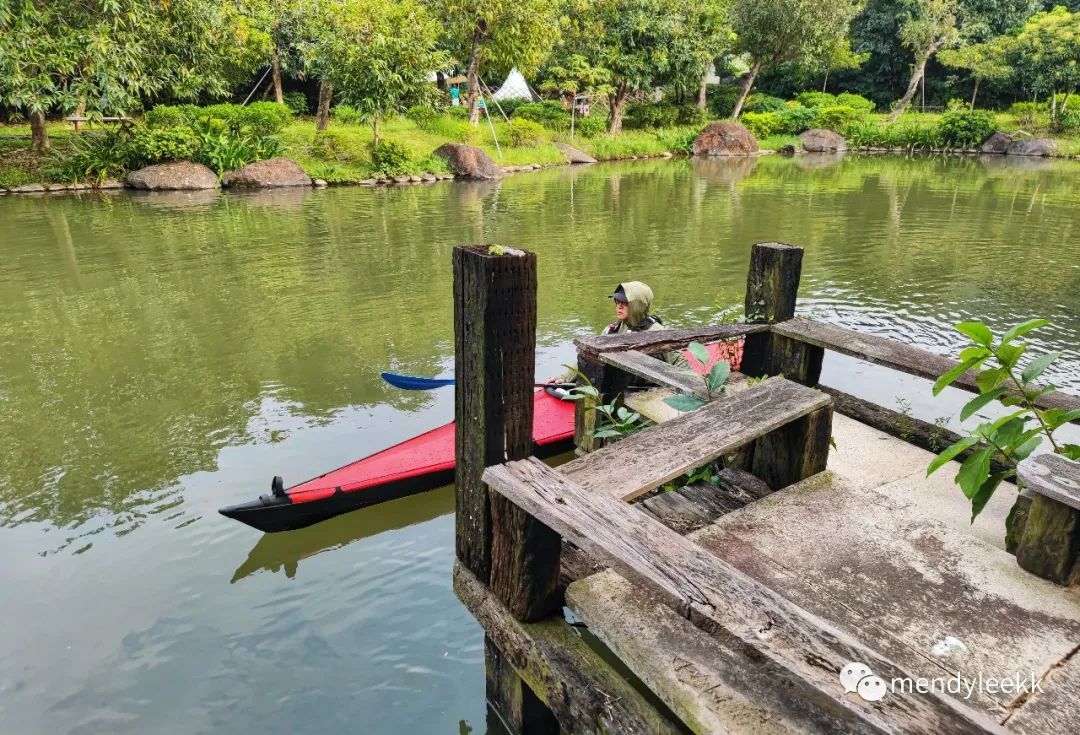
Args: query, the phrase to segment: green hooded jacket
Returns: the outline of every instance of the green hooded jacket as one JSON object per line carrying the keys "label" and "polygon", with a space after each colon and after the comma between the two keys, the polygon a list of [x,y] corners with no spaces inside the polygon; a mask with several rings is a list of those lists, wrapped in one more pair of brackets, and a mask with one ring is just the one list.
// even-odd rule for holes
{"label": "green hooded jacket", "polygon": [[[627,320],[621,320],[611,323],[603,330],[602,335],[613,335],[631,332],[663,330],[667,329],[659,318],[650,316],[649,312],[653,299],[653,291],[644,282],[632,281],[619,284],[616,290],[621,287],[626,296],[629,313]],[[668,363],[689,369],[689,364],[680,351],[671,351],[665,354],[665,359]]]}

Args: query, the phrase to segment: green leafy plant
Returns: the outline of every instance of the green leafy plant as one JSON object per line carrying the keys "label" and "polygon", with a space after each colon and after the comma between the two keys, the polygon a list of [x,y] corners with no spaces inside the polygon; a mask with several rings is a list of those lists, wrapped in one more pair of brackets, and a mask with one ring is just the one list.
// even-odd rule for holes
{"label": "green leafy plant", "polygon": [[239,168],[258,159],[258,150],[255,144],[249,139],[227,132],[206,132],[201,137],[201,161],[213,169],[220,175]]}
{"label": "green leafy plant", "polygon": [[807,91],[797,95],[796,100],[802,105],[809,108],[826,107],[841,104],[835,95],[829,93],[816,91]]}
{"label": "green leafy plant", "polygon": [[864,117],[863,113],[851,107],[839,105],[816,108],[815,127],[836,131],[842,130],[844,126]]}
{"label": "green leafy plant", "polygon": [[361,123],[362,116],[359,110],[349,105],[341,104],[335,106],[331,112],[332,118],[337,122],[343,125],[357,125]]}
{"label": "green leafy plant", "polygon": [[422,130],[430,130],[435,121],[440,117],[440,113],[432,105],[424,104],[417,104],[408,108],[405,114],[406,118],[413,122]]}
{"label": "green leafy plant", "polygon": [[129,167],[131,133],[127,128],[119,128],[102,134],[78,136],[72,139],[72,152],[64,160],[60,171],[62,178],[72,181],[93,182],[99,183],[107,179],[121,176]]}
{"label": "green leafy plant", "polygon": [[517,147],[534,147],[544,142],[546,135],[545,128],[539,123],[522,118],[513,118],[505,126],[506,138],[511,145]]}
{"label": "green leafy plant", "polygon": [[574,121],[574,128],[576,134],[589,138],[601,135],[607,130],[607,122],[599,115],[592,116],[576,118]]}
{"label": "green leafy plant", "polygon": [[654,424],[653,422],[636,412],[619,405],[619,396],[607,404],[600,403],[600,392],[584,374],[572,366],[565,365],[581,383],[567,392],[567,397],[573,400],[591,399],[597,402],[595,409],[598,421],[591,437],[597,439],[621,439]]}
{"label": "green leafy plant", "polygon": [[674,126],[679,115],[679,109],[676,105],[665,102],[655,103],[635,103],[627,106],[627,127],[642,129],[652,129],[669,127]]}
{"label": "green leafy plant", "polygon": [[972,147],[980,145],[996,131],[996,121],[992,112],[985,110],[970,110],[964,109],[947,111],[942,117],[937,126],[937,136],[939,144],[947,146],[964,147]]}
{"label": "green leafy plant", "polygon": [[784,131],[785,123],[780,113],[774,112],[747,112],[742,115],[739,121],[758,139],[766,138]]}
{"label": "green leafy plant", "polygon": [[546,100],[542,102],[521,104],[514,112],[513,117],[529,120],[539,123],[548,129],[561,132],[569,130],[570,124],[570,115],[557,101]]}
{"label": "green leafy plant", "polygon": [[[681,412],[686,412],[694,410],[710,402],[723,393],[725,384],[730,374],[730,364],[723,360],[719,360],[713,365],[708,374],[704,375],[708,399],[704,399],[697,396],[683,395],[670,396],[664,399],[664,403]],[[703,365],[707,365],[710,359],[710,354],[705,346],[697,342],[691,342],[687,348],[696,359]]]}
{"label": "green leafy plant", "polygon": [[[1080,445],[1059,443],[1053,435],[1058,428],[1080,417],[1080,409],[1069,411],[1059,408],[1043,409],[1034,405],[1037,398],[1055,389],[1052,385],[1034,383],[1062,354],[1058,352],[1045,353],[1020,365],[1028,345],[1018,338],[1050,323],[1044,319],[1034,319],[1012,327],[996,340],[989,327],[979,321],[956,324],[956,329],[969,338],[970,343],[961,350],[958,365],[938,378],[933,387],[934,396],[970,370],[977,371],[976,383],[979,393],[960,410],[960,420],[966,420],[984,407],[995,401],[1017,409],[995,420],[979,424],[975,429],[940,453],[928,466],[927,475],[931,474],[966,450],[973,450],[962,463],[955,480],[972,504],[972,522],[976,518],[1002,482],[1016,476],[1016,466],[1046,440],[1053,450],[1073,460],[1080,460]],[[1005,468],[991,473],[992,460]]]}
{"label": "green leafy plant", "polygon": [[796,135],[812,128],[816,121],[816,114],[813,109],[799,105],[790,107],[779,113],[782,122],[783,128],[778,132],[786,134]]}
{"label": "green leafy plant", "polygon": [[285,92],[283,96],[284,103],[294,115],[303,115],[309,112],[309,104],[306,96],[303,92],[297,91]]}
{"label": "green leafy plant", "polygon": [[787,107],[786,101],[781,98],[762,93],[752,93],[748,98],[744,108],[745,111],[761,113],[773,112],[776,113],[783,112]]}
{"label": "green leafy plant", "polygon": [[144,127],[136,128],[129,144],[128,166],[136,168],[161,162],[191,160],[197,157],[200,149],[200,138],[188,125],[174,127]]}
{"label": "green leafy plant", "polygon": [[695,104],[685,104],[678,107],[678,113],[676,123],[680,125],[699,127],[699,128],[707,123],[709,115],[707,110],[700,108]]}
{"label": "green leafy plant", "polygon": [[1024,127],[1031,127],[1037,125],[1044,110],[1043,106],[1035,102],[1016,102],[1009,107],[1007,112],[1016,118],[1018,124]]}
{"label": "green leafy plant", "polygon": [[371,144],[370,149],[372,163],[375,169],[387,176],[403,175],[409,173],[411,161],[411,156],[408,149],[402,144],[388,140],[383,140],[376,144]]}

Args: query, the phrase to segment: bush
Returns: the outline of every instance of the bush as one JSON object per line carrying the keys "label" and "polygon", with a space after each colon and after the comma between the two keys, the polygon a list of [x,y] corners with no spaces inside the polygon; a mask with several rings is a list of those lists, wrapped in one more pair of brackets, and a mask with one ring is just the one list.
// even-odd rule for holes
{"label": "bush", "polygon": [[878,124],[870,120],[857,120],[844,126],[840,132],[852,147],[858,148],[863,147],[883,147],[888,145],[884,131]]}
{"label": "bush", "polygon": [[158,128],[144,127],[136,128],[129,144],[128,164],[132,169],[167,161],[193,160],[200,157],[201,142],[199,137],[189,125],[169,128]]}
{"label": "bush", "polygon": [[511,117],[518,108],[525,104],[529,104],[530,100],[523,98],[511,98],[513,99],[498,100],[498,108],[493,100],[490,105],[497,115],[500,108],[505,115]]}
{"label": "bush", "polygon": [[1038,103],[1032,102],[1017,102],[1010,106],[1007,113],[1016,117],[1019,124],[1026,127],[1032,126],[1036,125],[1040,115],[1041,107]]}
{"label": "bush", "polygon": [[797,95],[796,100],[802,105],[809,108],[828,107],[838,105],[837,97],[827,92],[807,91]]}
{"label": "bush", "polygon": [[781,112],[787,108],[786,101],[778,97],[760,93],[754,93],[749,96],[744,107],[745,111],[761,113],[766,112]]}
{"label": "bush", "polygon": [[950,98],[946,104],[946,111],[961,111],[969,109],[969,103],[964,100],[957,98]]}
{"label": "bush", "polygon": [[714,117],[719,118],[724,118],[729,117],[732,113],[740,92],[737,86],[731,85],[707,85],[707,95],[708,105]]}
{"label": "bush", "polygon": [[456,119],[468,119],[468,108],[463,99],[462,104],[455,106],[452,105],[447,108],[446,112],[449,117]]}
{"label": "bush", "polygon": [[386,139],[370,146],[371,157],[374,168],[386,176],[404,175],[409,172],[411,157],[409,151],[401,144]]}
{"label": "bush", "polygon": [[541,124],[524,118],[513,118],[505,125],[505,132],[507,139],[512,146],[519,147],[534,147],[544,142],[545,130]]}
{"label": "bush", "polygon": [[419,104],[411,106],[406,112],[405,116],[423,130],[428,131],[440,116],[439,112],[430,106]]}
{"label": "bush", "polygon": [[1059,113],[1058,122],[1058,126],[1061,131],[1073,133],[1080,131],[1080,107],[1075,107],[1071,105],[1064,111]]}
{"label": "bush", "polygon": [[865,116],[851,107],[837,105],[816,108],[814,126],[835,131],[839,131],[845,126]]}
{"label": "bush", "polygon": [[338,104],[331,111],[331,117],[340,124],[345,125],[358,125],[361,120],[361,113],[354,107],[343,104]]}
{"label": "bush", "polygon": [[298,91],[292,91],[283,94],[284,103],[294,115],[303,115],[308,113],[310,109],[306,95],[302,92]]}
{"label": "bush", "polygon": [[260,154],[255,144],[251,139],[239,136],[229,132],[207,132],[202,136],[201,145],[200,161],[216,171],[219,175],[239,168],[258,159]]}
{"label": "bush", "polygon": [[741,116],[740,121],[756,138],[761,139],[782,132],[784,128],[784,120],[780,114],[775,112],[748,112]]}
{"label": "bush", "polygon": [[835,101],[835,105],[850,107],[858,112],[862,115],[868,115],[874,112],[876,108],[875,103],[859,94],[845,92],[836,96]]}
{"label": "bush", "polygon": [[537,103],[527,103],[519,105],[514,113],[514,117],[536,122],[551,130],[558,131],[567,131],[570,126],[570,114],[562,108],[558,102],[550,100]]}
{"label": "bush", "polygon": [[665,150],[674,153],[679,153],[688,154],[692,152],[693,144],[699,133],[696,127],[688,129],[661,131],[656,134],[658,139],[664,147]]}
{"label": "bush", "polygon": [[162,128],[166,129],[189,125],[194,121],[197,107],[193,105],[172,106],[168,105],[158,105],[145,114],[144,119],[145,125],[150,128]]}
{"label": "bush", "polygon": [[631,128],[648,129],[664,128],[674,126],[679,114],[679,108],[670,102],[659,102],[657,103],[636,103],[628,105],[626,114],[627,118],[627,127]]}
{"label": "bush", "polygon": [[936,132],[939,145],[955,147],[974,147],[980,145],[996,131],[996,122],[992,112],[985,110],[954,110],[945,113],[938,123]]}
{"label": "bush", "polygon": [[592,116],[577,118],[574,123],[575,133],[589,138],[604,134],[607,129],[607,121],[602,116]]}
{"label": "bush", "polygon": [[783,124],[783,128],[780,132],[791,135],[796,135],[810,129],[814,126],[816,119],[816,112],[812,109],[799,105],[794,107],[789,107],[779,114]]}
{"label": "bush", "polygon": [[678,125],[700,127],[707,123],[709,118],[707,110],[699,108],[696,104],[688,104],[679,106],[676,121]]}
{"label": "bush", "polygon": [[72,153],[64,159],[60,173],[63,179],[74,181],[92,181],[99,182],[109,178],[118,177],[128,169],[130,134],[126,128],[122,127],[102,134],[87,134],[71,137]]}

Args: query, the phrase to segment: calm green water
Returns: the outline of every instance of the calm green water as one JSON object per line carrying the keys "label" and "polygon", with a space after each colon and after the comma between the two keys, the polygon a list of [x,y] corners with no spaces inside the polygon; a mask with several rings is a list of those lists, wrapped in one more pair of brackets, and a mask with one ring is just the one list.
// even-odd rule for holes
{"label": "calm green water", "polygon": [[[306,530],[267,537],[217,515],[218,506],[253,498],[278,473],[291,484],[445,422],[452,415],[452,393],[413,394],[392,390],[377,378],[382,369],[433,376],[452,369],[451,248],[457,243],[500,242],[536,250],[540,267],[538,376],[551,374],[572,357],[571,339],[610,322],[608,294],[620,279],[646,279],[657,293],[656,310],[672,325],[702,323],[741,298],[751,243],[778,239],[806,246],[802,310],[944,352],[958,340],[944,330],[955,321],[978,316],[999,327],[1037,315],[1055,320],[1039,343],[1068,353],[1054,376],[1061,386],[1080,391],[1080,165],[1072,163],[868,158],[766,160],[640,162],[519,175],[497,183],[281,192],[243,196],[213,194],[0,199],[0,560],[0,731],[7,733],[453,733],[484,730],[482,634],[451,593],[452,493],[446,489],[351,514]],[[874,374],[848,360],[826,363],[828,381],[893,399]],[[896,389],[915,405],[926,406],[926,386],[906,382]]]}

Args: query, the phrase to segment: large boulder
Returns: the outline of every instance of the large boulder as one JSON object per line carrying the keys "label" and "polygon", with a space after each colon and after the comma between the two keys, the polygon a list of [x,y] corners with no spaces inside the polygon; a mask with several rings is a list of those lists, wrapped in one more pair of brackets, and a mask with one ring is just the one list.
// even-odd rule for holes
{"label": "large boulder", "polygon": [[267,188],[300,186],[309,187],[313,185],[312,178],[297,164],[283,156],[251,163],[225,175],[222,180],[222,186],[229,188]]}
{"label": "large boulder", "polygon": [[820,153],[842,152],[848,149],[847,142],[843,136],[833,131],[822,129],[811,129],[806,131],[799,137],[804,149],[809,152]]}
{"label": "large boulder", "polygon": [[1032,139],[1028,140],[1015,140],[1010,143],[1006,151],[1008,155],[1030,156],[1043,157],[1050,156],[1055,152],[1056,146],[1054,141],[1049,139]]}
{"label": "large boulder", "polygon": [[741,124],[730,121],[711,122],[698,136],[694,141],[692,151],[695,156],[741,156],[752,155],[758,152],[759,148],[756,140],[752,133]]}
{"label": "large boulder", "polygon": [[555,142],[554,146],[562,153],[569,163],[574,164],[584,164],[597,163],[596,159],[581,151],[563,142]]}
{"label": "large boulder", "polygon": [[1010,135],[1000,132],[995,132],[992,136],[985,141],[979,149],[981,153],[992,154],[1005,154],[1013,140]]}
{"label": "large boulder", "polygon": [[156,191],[171,190],[196,190],[213,189],[218,186],[218,176],[205,165],[184,161],[152,165],[129,173],[127,177],[127,185],[135,189]]}
{"label": "large boulder", "polygon": [[501,177],[503,172],[497,163],[485,152],[479,148],[463,144],[446,143],[433,152],[447,161],[452,171],[460,177],[480,180],[495,179]]}

